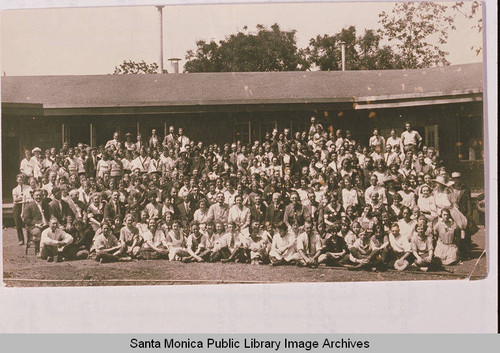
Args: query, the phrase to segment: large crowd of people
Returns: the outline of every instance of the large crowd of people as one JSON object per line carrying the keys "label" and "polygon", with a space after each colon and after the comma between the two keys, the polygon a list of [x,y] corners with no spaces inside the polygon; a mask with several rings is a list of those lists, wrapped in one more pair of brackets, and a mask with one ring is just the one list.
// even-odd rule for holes
{"label": "large crowd of people", "polygon": [[33,246],[39,257],[54,262],[92,258],[100,262],[129,261],[136,259],[159,259],[188,262],[229,262],[316,267],[321,264],[358,269],[376,270],[413,268],[427,271],[458,263],[470,256],[471,235],[478,230],[473,221],[470,189],[463,183],[460,173],[447,170],[436,149],[425,146],[419,133],[408,123],[400,137],[394,129],[386,140],[376,128],[368,141],[358,141],[351,131],[326,129],[312,116],[309,130],[291,133],[289,129],[268,131],[264,139],[250,144],[238,141],[221,145],[192,141],[181,128],[170,127],[167,135],[161,138],[153,128],[149,138],[127,134],[123,141],[117,132],[105,145],[94,148],[80,143],[72,147],[66,143],[60,148],[26,150],[13,192],[14,215],[19,245]]}

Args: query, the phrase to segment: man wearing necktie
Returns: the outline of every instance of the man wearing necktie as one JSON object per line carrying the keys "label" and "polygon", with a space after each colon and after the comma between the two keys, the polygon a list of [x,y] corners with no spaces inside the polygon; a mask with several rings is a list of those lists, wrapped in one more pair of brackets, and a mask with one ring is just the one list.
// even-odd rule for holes
{"label": "man wearing necktie", "polygon": [[23,215],[28,237],[28,242],[35,242],[35,252],[39,253],[38,252],[39,245],[41,233],[48,225],[48,220],[50,217],[50,209],[48,205],[42,203],[42,197],[41,190],[35,190],[33,193],[33,201],[27,204],[25,207]]}
{"label": "man wearing necktie", "polygon": [[54,199],[49,203],[50,211],[51,216],[55,217],[58,221],[60,225],[65,226],[67,221],[67,216],[71,214],[71,210],[68,205],[62,198],[62,190],[58,187],[53,187],[52,192]]}

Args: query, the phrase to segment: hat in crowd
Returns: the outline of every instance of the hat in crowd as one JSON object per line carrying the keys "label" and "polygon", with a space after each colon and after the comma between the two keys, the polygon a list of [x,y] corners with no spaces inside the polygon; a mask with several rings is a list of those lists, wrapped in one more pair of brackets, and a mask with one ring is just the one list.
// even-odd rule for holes
{"label": "hat in crowd", "polygon": [[179,154],[183,153],[187,153],[187,151],[185,147],[182,147],[179,152]]}
{"label": "hat in crowd", "polygon": [[449,186],[453,185],[453,182],[446,182],[444,177],[445,176],[439,175],[434,179],[434,182],[436,182],[440,184],[448,187]]}
{"label": "hat in crowd", "polygon": [[459,172],[454,172],[451,174],[451,178],[461,178],[461,173]]}
{"label": "hat in crowd", "polygon": [[403,271],[404,270],[409,266],[409,263],[406,259],[402,261],[400,260],[395,261],[394,266],[395,269],[399,271]]}
{"label": "hat in crowd", "polygon": [[41,148],[37,147],[35,147],[34,149],[33,147],[32,153],[38,152],[42,152]]}
{"label": "hat in crowd", "polygon": [[71,190],[70,192],[69,190],[69,195],[70,197],[74,197],[74,196],[78,195],[79,192],[76,190]]}

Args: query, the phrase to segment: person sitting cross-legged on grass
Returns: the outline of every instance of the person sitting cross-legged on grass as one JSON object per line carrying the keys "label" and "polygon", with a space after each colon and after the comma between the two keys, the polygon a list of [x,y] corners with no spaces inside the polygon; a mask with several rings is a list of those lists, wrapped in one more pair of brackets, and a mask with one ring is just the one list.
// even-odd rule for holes
{"label": "person sitting cross-legged on grass", "polygon": [[362,269],[370,267],[371,269],[372,251],[370,245],[370,240],[373,234],[373,231],[370,227],[366,230],[361,232],[358,239],[355,242],[352,247],[349,248],[350,252],[349,258],[349,262],[343,265],[346,267],[352,269]]}
{"label": "person sitting cross-legged on grass", "polygon": [[186,243],[183,230],[180,226],[180,222],[177,220],[172,221],[172,229],[166,234],[168,249],[169,249],[168,253],[168,257],[170,261],[175,261],[182,260],[182,258],[190,256],[189,252],[186,248]]}
{"label": "person sitting cross-legged on grass", "polygon": [[298,266],[317,267],[318,265],[318,259],[321,254],[322,246],[321,239],[318,233],[314,229],[313,224],[309,221],[304,222],[304,230],[297,238],[296,243],[296,247],[298,255],[299,255],[297,264]]}
{"label": "person sitting cross-legged on grass", "polygon": [[207,227],[206,231],[208,236],[208,240],[207,245],[210,250],[209,262],[217,262],[223,259],[229,258],[231,251],[227,245],[226,247],[226,236],[224,223],[218,220],[215,224],[215,230],[211,236],[210,233],[211,229],[213,226],[212,222],[207,223]]}
{"label": "person sitting cross-legged on grass", "polygon": [[190,255],[182,258],[182,262],[204,262],[204,257],[211,251],[207,249],[207,236],[200,231],[200,224],[196,221],[192,221],[190,227],[191,232],[186,241],[186,249]]}
{"label": "person sitting cross-legged on grass", "polygon": [[394,268],[400,271],[405,269],[414,258],[412,252],[410,241],[408,238],[400,233],[399,225],[397,223],[393,223],[389,235],[389,240],[390,246],[392,250],[392,255],[394,262]]}
{"label": "person sitting cross-legged on grass", "polygon": [[293,233],[283,221],[276,226],[277,230],[273,237],[271,248],[269,255],[270,260],[272,265],[276,266],[288,264],[298,259],[298,255],[295,250],[295,237]]}
{"label": "person sitting cross-legged on grass", "polygon": [[93,245],[91,249],[91,253],[95,253],[95,260],[103,263],[108,262],[116,262],[122,260],[130,260],[131,258],[125,256],[126,254],[126,246],[124,243],[120,243],[118,239],[112,234],[110,222],[104,220],[101,225],[100,231],[94,240]]}
{"label": "person sitting cross-legged on grass", "polygon": [[349,258],[347,245],[343,237],[339,233],[334,231],[334,228],[328,227],[326,231],[322,240],[323,245],[321,250],[321,254],[318,258],[318,263],[323,263],[329,266],[342,266]]}
{"label": "person sitting cross-legged on grass", "polygon": [[251,264],[263,264],[265,259],[267,258],[267,238],[262,238],[260,228],[260,223],[254,220],[251,224],[249,231],[248,250],[249,248]]}
{"label": "person sitting cross-legged on grass", "polygon": [[134,258],[138,255],[141,248],[142,239],[139,234],[139,230],[133,225],[133,218],[132,214],[126,214],[124,220],[124,225],[120,231],[120,239],[119,237],[120,242],[125,243],[127,247],[126,251],[128,255]]}
{"label": "person sitting cross-legged on grass", "polygon": [[73,242],[73,237],[67,233],[63,230],[59,228],[59,222],[55,217],[51,217],[49,223],[49,227],[42,232],[40,244],[41,248],[41,252],[40,254],[42,259],[46,259],[50,262],[55,259],[57,263],[58,262],[62,261],[65,254],[66,247]]}
{"label": "person sitting cross-legged on grass", "polygon": [[227,225],[228,231],[224,237],[224,247],[226,247],[230,250],[230,254],[229,258],[225,259],[221,259],[222,262],[237,262],[246,263],[250,261],[248,249],[248,237],[246,236],[238,230],[238,226],[233,221]]}
{"label": "person sitting cross-legged on grass", "polygon": [[143,242],[138,256],[143,259],[162,259],[168,257],[169,249],[169,245],[167,239],[165,235],[158,225],[158,222],[156,218],[150,218],[147,222],[148,228],[145,230],[139,232]]}

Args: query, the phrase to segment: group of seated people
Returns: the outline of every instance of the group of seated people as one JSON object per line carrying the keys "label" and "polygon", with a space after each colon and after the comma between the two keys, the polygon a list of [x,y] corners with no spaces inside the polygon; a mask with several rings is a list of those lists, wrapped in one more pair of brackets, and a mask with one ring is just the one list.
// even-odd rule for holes
{"label": "group of seated people", "polygon": [[181,128],[170,127],[168,135],[161,139],[154,130],[146,143],[139,135],[134,143],[130,134],[121,142],[117,133],[105,145],[94,148],[80,144],[74,147],[64,144],[59,151],[55,148],[26,150],[13,193],[15,222],[20,245],[33,244],[40,258],[55,262],[91,258],[101,262],[128,261],[135,259],[164,259],[187,262],[232,262],[316,267],[320,264],[358,269],[382,270],[391,267],[402,270],[411,266],[426,271],[458,263],[470,255],[471,236],[477,229],[473,221],[470,191],[457,171],[449,174],[435,149],[423,146],[421,136],[408,124],[400,138],[394,132],[385,140],[376,128],[366,147],[354,140],[350,131],[326,129],[312,117],[309,131],[299,131],[292,135],[288,129],[266,133],[265,139],[249,145],[238,142],[221,146],[192,142]]}

